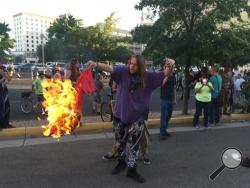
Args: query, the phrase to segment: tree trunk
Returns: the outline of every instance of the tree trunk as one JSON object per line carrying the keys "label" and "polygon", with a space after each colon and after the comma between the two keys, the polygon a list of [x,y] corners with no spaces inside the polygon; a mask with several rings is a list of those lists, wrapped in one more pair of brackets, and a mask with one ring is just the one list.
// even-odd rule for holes
{"label": "tree trunk", "polygon": [[189,91],[190,82],[190,78],[189,71],[191,63],[191,56],[187,55],[185,62],[185,83],[183,97],[183,106],[182,113],[183,115],[187,115],[188,113],[188,102],[189,98],[188,100],[190,89]]}

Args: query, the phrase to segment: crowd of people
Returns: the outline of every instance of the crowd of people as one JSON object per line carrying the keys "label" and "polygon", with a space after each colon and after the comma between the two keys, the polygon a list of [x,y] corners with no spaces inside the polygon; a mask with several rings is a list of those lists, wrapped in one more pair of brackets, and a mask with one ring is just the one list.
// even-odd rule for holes
{"label": "crowd of people", "polygon": [[[176,103],[176,90],[185,88],[177,77],[175,62],[170,59],[164,59],[163,66],[164,75],[160,80],[148,78],[152,71],[143,72],[141,69],[146,69],[142,62],[141,57],[136,56],[131,58],[127,66],[119,67],[111,67],[107,65],[92,63],[93,67],[98,67],[99,69],[111,72],[112,81],[118,83],[117,98],[117,104],[115,108],[113,125],[115,134],[115,140],[111,151],[102,157],[106,160],[118,159],[118,165],[113,169],[112,174],[117,174],[124,170],[128,166],[127,176],[139,182],[143,182],[146,180],[139,175],[136,169],[136,162],[140,154],[144,164],[148,165],[152,163],[147,154],[149,137],[146,124],[147,116],[149,111],[148,107],[149,101],[147,96],[151,94],[150,86],[146,86],[143,90],[143,83],[151,84],[153,79],[156,85],[151,85],[153,88],[160,87],[161,110],[160,129],[160,139],[163,140],[172,135],[168,132],[168,125],[171,118],[174,106]],[[193,120],[193,126],[199,129],[199,118],[203,111],[204,119],[204,128],[218,125],[222,114],[229,115],[232,111],[231,107],[234,99],[239,101],[244,100],[242,109],[249,113],[250,83],[250,72],[245,71],[244,75],[239,74],[234,77],[232,71],[226,68],[221,72],[216,66],[207,67],[192,69],[190,72],[188,91],[190,92],[193,87],[195,96],[196,109]],[[126,143],[128,147],[126,153],[124,148]],[[126,165],[125,156],[128,157]],[[143,80],[143,76],[148,81]]]}
{"label": "crowd of people", "polygon": [[[211,67],[210,71],[207,66],[200,69],[196,67],[190,70],[189,78],[185,78],[184,74],[181,72],[176,73],[177,87],[177,91],[182,92],[181,101],[183,98],[183,94],[184,88],[187,87],[188,99],[190,98],[190,93],[195,87],[196,83],[200,81],[202,76],[204,76],[210,81],[211,78],[214,88],[215,92],[212,92],[212,106],[215,103],[213,99],[215,98],[219,101],[215,104],[219,104],[220,107],[215,109],[218,109],[220,115],[224,114],[225,115],[229,115],[238,109],[242,113],[246,113],[250,111],[249,106],[250,89],[249,86],[250,70],[240,71],[236,69],[232,70],[231,68],[225,67],[219,70],[217,67]],[[185,79],[188,79],[188,85],[186,87],[185,83]],[[199,97],[199,93],[195,98]],[[219,83],[219,89],[217,83]],[[216,96],[218,92],[218,97]],[[216,76],[213,75],[216,74]]]}

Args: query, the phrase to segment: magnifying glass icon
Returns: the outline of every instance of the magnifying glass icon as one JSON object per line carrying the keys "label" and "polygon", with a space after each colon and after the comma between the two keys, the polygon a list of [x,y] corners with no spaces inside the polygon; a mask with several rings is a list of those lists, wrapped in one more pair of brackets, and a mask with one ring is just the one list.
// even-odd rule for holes
{"label": "magnifying glass icon", "polygon": [[242,161],[242,154],[238,149],[234,148],[227,148],[223,153],[221,157],[222,164],[215,172],[210,175],[210,179],[213,180],[222,172],[225,167],[230,169],[234,169],[240,166]]}

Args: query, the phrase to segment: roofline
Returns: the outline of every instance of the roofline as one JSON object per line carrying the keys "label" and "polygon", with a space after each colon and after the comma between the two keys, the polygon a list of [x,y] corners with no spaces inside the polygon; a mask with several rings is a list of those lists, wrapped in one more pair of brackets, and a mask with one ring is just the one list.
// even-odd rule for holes
{"label": "roofline", "polygon": [[52,17],[39,15],[31,13],[24,12],[20,12],[20,13],[13,15],[13,19],[14,18],[18,16],[26,15],[31,16],[38,17],[42,18],[55,20],[56,18],[57,17]]}

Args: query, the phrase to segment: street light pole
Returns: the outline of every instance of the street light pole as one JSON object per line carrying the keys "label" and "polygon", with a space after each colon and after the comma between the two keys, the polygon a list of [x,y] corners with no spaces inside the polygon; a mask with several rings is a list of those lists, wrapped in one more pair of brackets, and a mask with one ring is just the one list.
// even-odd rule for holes
{"label": "street light pole", "polygon": [[45,70],[44,57],[44,44],[43,40],[45,36],[42,34],[41,33],[42,45],[42,61],[43,67],[43,71],[45,74]]}

